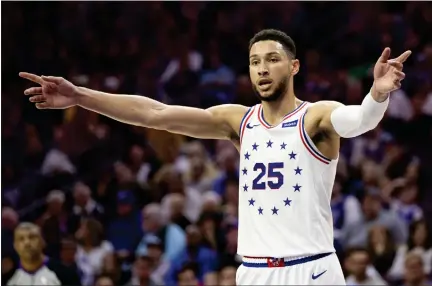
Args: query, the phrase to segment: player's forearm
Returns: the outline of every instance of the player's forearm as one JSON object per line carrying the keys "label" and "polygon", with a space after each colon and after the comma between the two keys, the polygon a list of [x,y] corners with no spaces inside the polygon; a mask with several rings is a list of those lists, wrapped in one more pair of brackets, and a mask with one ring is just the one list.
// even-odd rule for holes
{"label": "player's forearm", "polygon": [[129,124],[156,128],[158,127],[157,118],[158,111],[162,110],[167,106],[162,103],[143,96],[114,94],[106,93],[89,89],[82,87],[78,87],[79,97],[78,105],[84,108],[98,113],[114,119],[121,122]]}
{"label": "player's forearm", "polygon": [[383,118],[389,104],[389,97],[384,95],[378,94],[372,88],[371,92],[365,97],[361,105],[340,106],[331,112],[331,122],[336,133],[342,137],[347,138],[355,137],[365,133],[375,128]]}
{"label": "player's forearm", "polygon": [[78,105],[84,108],[98,113],[124,123],[172,132],[197,138],[210,139],[226,139],[230,137],[231,129],[225,121],[220,118],[224,115],[217,116],[218,112],[189,107],[179,106],[170,106],[143,96],[129,95],[111,94],[80,87],[78,91],[79,95]]}

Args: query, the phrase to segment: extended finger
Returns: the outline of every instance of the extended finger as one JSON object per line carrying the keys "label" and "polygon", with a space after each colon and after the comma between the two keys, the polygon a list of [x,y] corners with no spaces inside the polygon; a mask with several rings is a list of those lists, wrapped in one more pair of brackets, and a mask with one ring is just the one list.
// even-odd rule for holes
{"label": "extended finger", "polygon": [[387,63],[391,66],[395,68],[397,70],[402,70],[403,68],[403,64],[401,62],[394,60],[389,60]]}
{"label": "extended finger", "polygon": [[36,103],[35,105],[37,109],[46,109],[50,106],[45,102],[41,102],[43,103]]}
{"label": "extended finger", "polygon": [[378,60],[378,62],[385,63],[386,63],[389,57],[391,52],[390,48],[386,47],[388,48],[385,48],[383,52],[382,53],[382,54]]}
{"label": "extended finger", "polygon": [[26,95],[41,94],[42,92],[42,87],[31,87],[33,88],[29,88],[24,91],[25,96]]}
{"label": "extended finger", "polygon": [[29,73],[25,72],[20,72],[19,75],[21,77],[29,80],[42,85],[43,83],[43,79],[41,77],[34,74]]}
{"label": "extended finger", "polygon": [[63,79],[62,77],[46,76],[42,76],[42,78],[43,80],[57,84],[60,84]]}
{"label": "extended finger", "polygon": [[409,49],[408,51],[406,51],[397,58],[396,59],[398,62],[403,63],[405,62],[412,53]]}
{"label": "extended finger", "polygon": [[29,101],[34,103],[35,102],[41,102],[46,101],[46,97],[42,95],[36,95],[31,97],[30,96]]}

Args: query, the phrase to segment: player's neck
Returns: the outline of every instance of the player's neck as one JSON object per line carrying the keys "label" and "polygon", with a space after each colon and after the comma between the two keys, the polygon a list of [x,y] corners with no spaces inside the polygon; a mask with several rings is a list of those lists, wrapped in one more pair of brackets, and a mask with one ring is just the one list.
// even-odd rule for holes
{"label": "player's neck", "polygon": [[291,87],[288,92],[278,100],[271,102],[267,102],[263,101],[262,104],[265,120],[271,125],[275,125],[280,123],[283,117],[298,107],[299,101],[295,96]]}
{"label": "player's neck", "polygon": [[20,262],[21,266],[25,271],[29,272],[33,272],[39,269],[45,262],[45,258],[43,254],[41,254],[33,258],[27,260],[21,259]]}

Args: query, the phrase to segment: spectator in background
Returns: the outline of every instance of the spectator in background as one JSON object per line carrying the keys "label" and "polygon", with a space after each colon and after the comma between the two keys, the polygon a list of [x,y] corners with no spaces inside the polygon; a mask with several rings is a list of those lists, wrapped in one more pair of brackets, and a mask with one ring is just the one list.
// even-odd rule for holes
{"label": "spectator in background", "polygon": [[92,217],[99,220],[103,219],[104,214],[104,210],[102,206],[97,203],[92,197],[91,190],[88,185],[81,181],[75,183],[73,190],[73,195],[74,199],[73,214],[79,219],[87,217]]}
{"label": "spectator in background", "polygon": [[392,265],[396,252],[395,246],[389,230],[382,226],[376,225],[371,228],[368,235],[368,242],[367,249],[369,253],[371,259],[371,263],[378,272],[382,277],[386,277],[388,271]]}
{"label": "spectator in background", "polygon": [[147,254],[146,256],[152,260],[151,280],[155,282],[158,285],[164,285],[164,281],[165,277],[168,272],[170,267],[170,263],[163,256],[163,246],[161,240],[156,236],[151,235],[146,237],[147,249]]}
{"label": "spectator in background", "polygon": [[155,286],[159,285],[155,283],[151,278],[151,271],[152,263],[151,259],[147,256],[140,256],[138,257],[137,257],[133,265],[132,276],[132,278],[130,282],[125,285],[128,286],[137,286],[135,285],[144,286]]}
{"label": "spectator in background", "polygon": [[352,142],[352,151],[350,161],[350,165],[354,167],[359,167],[364,159],[365,158],[371,159],[375,163],[379,164],[383,161],[387,144],[392,138],[390,134],[382,130],[382,129],[379,125],[378,127],[359,137],[355,138]]}
{"label": "spectator in background", "polygon": [[43,236],[47,244],[45,251],[50,256],[54,258],[59,259],[59,254],[61,247],[61,241],[62,237],[67,235],[69,231],[73,231],[75,227],[74,221],[68,217],[66,210],[64,210],[65,196],[63,192],[59,190],[52,190],[48,195],[46,199],[47,206],[47,210],[41,217],[38,221],[38,225],[41,227]]}
{"label": "spectator in background", "polygon": [[107,231],[107,238],[112,244],[117,254],[122,260],[129,261],[133,254],[136,246],[142,236],[140,212],[135,208],[135,198],[132,192],[128,190],[124,190],[117,193],[117,215],[109,223]]}
{"label": "spectator in background", "polygon": [[346,282],[347,286],[370,285],[388,285],[382,278],[374,269],[370,267],[370,258],[369,254],[366,249],[362,248],[352,248],[347,251],[344,263],[345,271],[346,269],[347,275]]}
{"label": "spectator in background", "polygon": [[423,262],[422,264],[424,267],[424,273],[427,275],[431,274],[432,266],[432,239],[430,230],[424,219],[419,221],[412,222],[409,228],[409,234],[407,243],[400,246],[397,250],[396,257],[392,266],[389,272],[389,277],[394,280],[398,280],[402,278],[404,274],[404,266],[405,260],[409,253],[414,253],[422,258]]}
{"label": "spectator in background", "polygon": [[144,234],[135,252],[137,256],[143,255],[147,253],[147,236],[152,235],[159,237],[162,243],[164,251],[164,258],[168,260],[171,263],[176,260],[183,251],[186,245],[186,237],[184,231],[177,225],[171,222],[165,223],[163,220],[163,215],[160,204],[152,203],[143,208],[142,215],[142,227]]}
{"label": "spectator in background", "polygon": [[80,275],[81,274],[79,269],[75,261],[76,254],[77,248],[76,242],[72,239],[62,239],[61,244],[60,256],[60,260],[63,264],[72,269],[77,273]]}
{"label": "spectator in background", "polygon": [[113,254],[114,250],[112,244],[103,238],[103,228],[100,222],[92,218],[90,218],[81,220],[81,224],[76,234],[76,238],[79,243],[76,254],[76,262],[81,273],[81,285],[86,286],[92,286],[97,275],[99,275],[102,271],[103,263],[105,256]]}
{"label": "spectator in background", "polygon": [[404,266],[404,284],[402,285],[409,286],[416,286],[431,285],[431,281],[427,281],[427,276],[424,270],[424,265],[422,257],[419,255],[414,253],[410,253],[405,257]]}
{"label": "spectator in background", "polygon": [[11,251],[13,246],[13,235],[15,227],[18,225],[19,221],[19,217],[17,213],[13,209],[8,207],[3,207],[1,213],[2,217],[1,224],[1,229],[2,241],[1,239],[2,249],[3,253],[7,253],[11,256],[13,252]]}
{"label": "spectator in background", "polygon": [[204,146],[201,142],[196,140],[191,142],[186,145],[185,150],[188,157],[190,163],[189,170],[185,175],[185,185],[189,188],[193,189],[198,190],[201,194],[209,190],[211,190],[213,182],[218,175],[218,171],[215,167],[213,163],[207,155],[206,150]]}
{"label": "spectator in background", "polygon": [[202,245],[211,249],[215,251],[222,250],[224,246],[224,236],[222,230],[222,214],[217,210],[214,211],[210,210],[208,211],[203,211],[197,224],[200,230],[202,237]]}
{"label": "spectator in background", "polygon": [[197,264],[195,263],[188,263],[184,265],[183,265],[181,269],[176,273],[176,282],[177,280],[179,286],[199,286],[200,284],[197,277],[198,277]]}
{"label": "spectator in background", "polygon": [[361,200],[362,208],[362,213],[361,220],[356,223],[347,226],[343,231],[343,238],[342,240],[344,247],[348,247],[357,246],[366,247],[368,234],[371,228],[376,225],[380,225],[388,228],[397,246],[404,243],[407,237],[407,230],[401,220],[392,212],[382,209],[380,194],[379,190],[374,188],[370,188],[365,190],[363,197]]}
{"label": "spectator in background", "polygon": [[135,144],[129,149],[128,160],[128,165],[131,170],[136,177],[136,181],[141,187],[145,187],[148,183],[148,179],[151,172],[152,168],[151,164],[145,161],[145,154],[144,150],[140,145]]}
{"label": "spectator in background", "polygon": [[213,189],[221,196],[225,195],[224,194],[227,183],[231,180],[234,181],[238,181],[238,156],[237,152],[234,147],[230,146],[222,150],[217,153],[217,160],[219,168],[222,170],[218,178],[215,179],[213,183]]}
{"label": "spectator in background", "polygon": [[361,220],[361,208],[360,204],[355,196],[349,195],[345,195],[342,193],[343,183],[343,178],[337,175],[333,186],[333,190],[331,196],[331,207],[333,220],[335,247],[339,256],[342,251],[342,244],[341,240],[342,236],[342,230],[349,225],[357,223]]}
{"label": "spectator in background", "polygon": [[418,185],[414,182],[410,182],[403,178],[392,180],[390,188],[392,188],[390,193],[393,197],[390,202],[390,206],[391,210],[395,212],[404,223],[408,226],[413,222],[422,219],[423,215],[423,211],[422,210],[417,203],[418,195]]}
{"label": "spectator in background", "polygon": [[216,46],[216,42],[212,42],[212,47],[209,52],[208,59],[208,69],[204,70],[201,75],[200,82],[200,86],[203,98],[206,104],[205,103],[204,107],[208,107],[216,105],[221,104],[232,102],[233,96],[233,89],[235,80],[235,76],[231,68],[226,65],[222,63],[219,52]]}
{"label": "spectator in background", "polygon": [[219,251],[219,260],[221,266],[231,265],[236,267],[240,266],[242,259],[241,257],[237,255],[237,246],[238,228],[238,224],[237,219],[230,218],[226,218],[226,222],[224,223],[225,227],[224,226],[225,240],[225,246],[223,251]]}
{"label": "spectator in background", "polygon": [[221,198],[216,192],[212,191],[208,191],[203,194],[202,199],[203,200],[202,207],[202,213],[207,212],[219,212],[221,209],[221,205],[222,201]]}
{"label": "spectator in background", "polygon": [[13,274],[13,270],[17,264],[17,257],[16,253],[13,248],[14,234],[14,230],[19,222],[19,218],[17,213],[12,209],[8,207],[4,207],[2,210],[2,214],[1,229],[2,233],[1,248],[2,251],[1,256],[2,262],[1,266],[2,274],[2,281],[8,281]]}
{"label": "spectator in background", "polygon": [[225,286],[229,286],[236,285],[236,276],[237,266],[226,265],[228,266],[224,266],[220,271],[218,279],[218,285]]}
{"label": "spectator in background", "polygon": [[109,254],[104,257],[103,265],[101,273],[102,276],[109,276],[115,285],[124,285],[131,279],[130,268],[131,267],[123,267],[123,265],[121,259],[115,254]]}
{"label": "spectator in background", "polygon": [[116,285],[112,279],[109,276],[103,275],[96,277],[95,284],[93,285],[98,286],[116,286]]}
{"label": "spectator in background", "polygon": [[175,274],[182,270],[182,266],[188,263],[195,263],[197,266],[197,272],[196,276],[201,283],[207,278],[204,277],[208,275],[213,276],[215,271],[217,270],[218,264],[216,252],[210,248],[203,245],[203,240],[202,235],[198,227],[194,225],[190,225],[186,230],[187,238],[187,247],[181,254],[177,260],[173,262],[171,267],[170,272],[167,277],[166,285],[172,285],[175,281]]}
{"label": "spectator in background", "polygon": [[191,224],[190,220],[183,214],[186,212],[185,199],[183,194],[175,193],[167,194],[162,200],[161,205],[164,213],[168,220],[177,225],[181,227],[184,231],[188,225]]}
{"label": "spectator in background", "polygon": [[202,200],[201,193],[197,190],[193,188],[186,187],[181,174],[173,165],[166,165],[162,168],[161,168],[155,176],[155,181],[159,189],[161,194],[166,195],[164,194],[178,193],[184,195],[185,199],[185,208],[184,212],[187,219],[193,223],[197,221],[198,218],[201,211]]}

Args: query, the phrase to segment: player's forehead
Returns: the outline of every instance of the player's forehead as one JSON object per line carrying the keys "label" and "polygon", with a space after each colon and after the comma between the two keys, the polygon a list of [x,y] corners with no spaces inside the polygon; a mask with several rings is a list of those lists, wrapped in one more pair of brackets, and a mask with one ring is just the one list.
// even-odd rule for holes
{"label": "player's forehead", "polygon": [[249,55],[251,57],[262,57],[271,54],[278,54],[282,56],[286,55],[285,54],[284,48],[282,44],[276,41],[270,40],[264,40],[266,41],[261,41],[254,43],[251,47]]}

